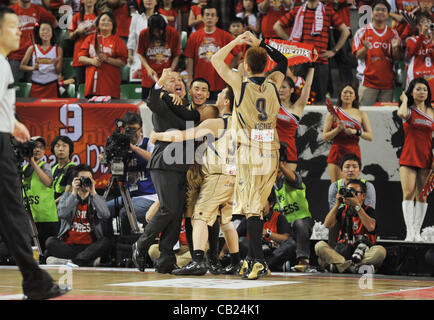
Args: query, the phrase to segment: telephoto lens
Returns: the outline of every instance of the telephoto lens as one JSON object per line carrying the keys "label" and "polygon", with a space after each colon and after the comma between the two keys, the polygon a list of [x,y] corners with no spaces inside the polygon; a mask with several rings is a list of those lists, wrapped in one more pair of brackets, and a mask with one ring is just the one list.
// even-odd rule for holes
{"label": "telephoto lens", "polygon": [[352,256],[352,260],[354,264],[360,263],[360,262],[363,258],[368,248],[368,246],[364,243],[360,243],[356,248]]}

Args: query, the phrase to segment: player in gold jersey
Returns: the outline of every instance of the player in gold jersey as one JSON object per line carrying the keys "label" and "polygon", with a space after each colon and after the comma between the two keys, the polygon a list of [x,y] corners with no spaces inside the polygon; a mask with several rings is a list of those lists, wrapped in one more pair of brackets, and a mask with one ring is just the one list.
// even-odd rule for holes
{"label": "player in gold jersey", "polygon": [[[243,279],[256,279],[269,273],[265,260],[261,244],[263,224],[263,212],[267,198],[271,191],[276,178],[278,166],[280,145],[276,130],[277,114],[280,107],[279,90],[285,76],[287,68],[287,60],[280,52],[261,41],[250,32],[245,32],[217,52],[211,59],[212,64],[222,78],[233,88],[235,99],[232,121],[232,130],[237,140],[238,147],[236,159],[237,173],[235,187],[235,201],[234,214],[244,214],[247,219],[247,231],[249,235],[249,261],[244,261],[240,273]],[[243,66],[249,78],[244,82],[242,73],[230,69],[223,60],[235,46],[245,44],[252,46],[246,53]],[[278,64],[267,77],[264,72],[267,61],[267,54]]]}

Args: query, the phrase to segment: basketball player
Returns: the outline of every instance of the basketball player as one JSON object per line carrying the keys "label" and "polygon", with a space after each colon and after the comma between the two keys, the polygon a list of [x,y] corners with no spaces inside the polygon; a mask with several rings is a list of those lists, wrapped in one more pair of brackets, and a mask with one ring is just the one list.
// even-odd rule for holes
{"label": "basketball player", "polygon": [[[285,76],[287,68],[287,59],[277,50],[263,43],[251,33],[247,31],[219,50],[210,60],[218,73],[234,90],[235,102],[232,120],[232,129],[239,145],[236,156],[237,174],[234,192],[236,202],[233,214],[246,214],[247,222],[247,231],[249,235],[249,257],[254,258],[250,263],[244,261],[240,272],[244,279],[256,279],[269,273],[264,257],[261,244],[263,225],[263,212],[268,196],[271,192],[277,174],[280,144],[276,130],[277,114],[280,108],[279,89]],[[243,68],[248,74],[248,81],[243,81],[242,73],[230,69],[224,61],[229,52],[236,46],[245,44],[252,46],[246,52]],[[278,64],[266,78],[264,71],[267,60],[267,53]]]}

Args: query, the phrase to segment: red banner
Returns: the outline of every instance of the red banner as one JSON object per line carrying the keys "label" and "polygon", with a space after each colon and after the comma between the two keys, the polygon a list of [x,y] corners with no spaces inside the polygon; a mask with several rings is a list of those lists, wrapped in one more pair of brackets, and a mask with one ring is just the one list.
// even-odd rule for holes
{"label": "red banner", "polygon": [[[283,54],[288,60],[288,66],[292,66],[305,63],[317,61],[316,60],[318,56],[316,52],[313,45],[298,42],[294,42],[286,40],[276,39],[267,39],[265,42]],[[265,73],[271,70],[275,67],[276,63],[268,56],[268,61],[265,69]]]}
{"label": "red banner", "polygon": [[110,178],[109,169],[102,164],[98,156],[103,152],[108,135],[109,137],[115,129],[115,119],[120,118],[128,111],[139,112],[138,104],[118,103],[91,104],[89,103],[75,103],[77,99],[66,99],[64,100],[38,100],[31,102],[17,101],[16,106],[17,113],[21,120],[30,131],[31,136],[42,136],[47,142],[47,147],[45,151],[46,161],[53,167],[57,160],[50,150],[51,141],[58,135],[67,135],[74,143],[74,150],[72,159],[75,163],[85,163],[90,165],[93,169],[95,179],[97,188],[104,188],[107,184]]}

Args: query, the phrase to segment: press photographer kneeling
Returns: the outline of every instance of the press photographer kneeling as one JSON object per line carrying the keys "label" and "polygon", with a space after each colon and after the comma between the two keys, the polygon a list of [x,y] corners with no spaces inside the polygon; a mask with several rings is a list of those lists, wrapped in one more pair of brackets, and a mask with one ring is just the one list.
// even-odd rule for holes
{"label": "press photographer kneeling", "polygon": [[[318,257],[318,263],[321,267],[329,269],[329,271],[342,273],[346,271],[354,273],[368,271],[373,274],[382,264],[386,256],[386,251],[384,247],[375,244],[377,235],[376,230],[375,210],[363,203],[366,196],[366,184],[359,180],[351,180],[347,183],[346,188],[342,188],[336,196],[336,203],[326,216],[324,223],[325,228],[331,229],[337,222],[340,227],[339,231],[338,242],[334,249],[328,245],[325,241],[318,242],[315,246],[315,252]],[[340,204],[345,204],[341,208]]]}
{"label": "press photographer kneeling", "polygon": [[70,260],[75,264],[79,266],[93,266],[97,264],[97,259],[107,255],[110,251],[111,243],[109,239],[103,236],[101,225],[101,220],[109,218],[110,214],[104,198],[96,193],[91,167],[85,164],[81,164],[75,167],[75,176],[72,182],[72,192],[67,191],[62,195],[58,205],[58,216],[60,220],[60,229],[57,237],[51,237],[47,239],[46,245],[48,257],[47,264],[65,264]]}

